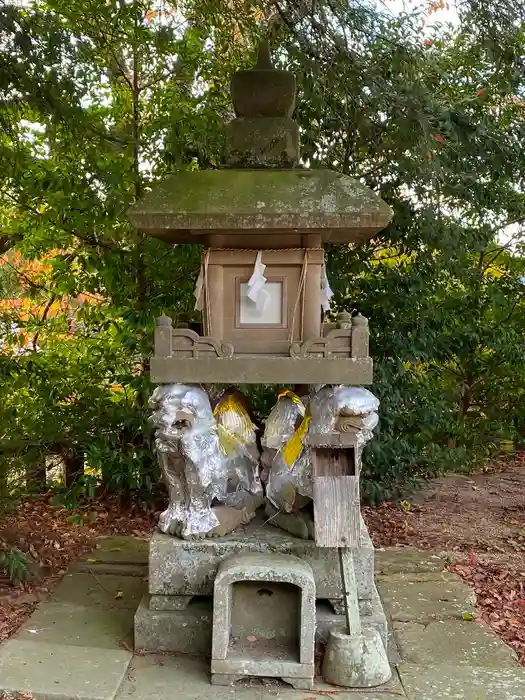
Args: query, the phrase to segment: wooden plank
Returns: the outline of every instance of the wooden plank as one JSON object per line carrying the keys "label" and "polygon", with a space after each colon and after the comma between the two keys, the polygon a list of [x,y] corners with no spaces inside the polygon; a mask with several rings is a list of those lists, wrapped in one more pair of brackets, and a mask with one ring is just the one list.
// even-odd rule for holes
{"label": "wooden plank", "polygon": [[[324,251],[321,249],[288,249],[263,249],[262,258],[262,262],[268,266],[284,266],[297,265],[302,266],[304,262],[306,250],[308,250],[308,266],[313,265],[322,265],[324,261]],[[248,265],[253,267],[258,251],[257,249],[246,250],[218,249],[210,249],[209,266],[221,265],[220,266],[236,266]],[[270,268],[266,272],[271,273]]]}
{"label": "wooden plank", "polygon": [[359,482],[358,477],[346,476],[322,476],[313,478],[314,525],[315,539],[316,545],[320,547],[355,547],[359,545],[360,531],[360,515]]}
{"label": "wooden plank", "polygon": [[350,636],[360,636],[362,631],[360,619],[358,598],[357,593],[357,585],[356,581],[352,550],[345,548],[339,548],[339,556],[341,575],[345,605],[345,613],[347,625],[347,631]]}

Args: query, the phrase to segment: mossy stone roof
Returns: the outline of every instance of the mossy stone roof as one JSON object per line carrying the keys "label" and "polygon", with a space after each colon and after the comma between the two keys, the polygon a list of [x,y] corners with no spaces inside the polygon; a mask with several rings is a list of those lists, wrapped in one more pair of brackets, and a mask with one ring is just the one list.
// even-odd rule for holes
{"label": "mossy stone roof", "polygon": [[173,243],[198,242],[198,237],[213,232],[246,232],[247,240],[250,232],[260,234],[262,230],[322,233],[323,240],[338,243],[366,240],[385,227],[391,219],[392,211],[376,194],[357,180],[330,170],[276,170],[220,169],[216,170],[184,171],[173,174],[157,185],[129,210],[129,218],[135,226],[146,233],[162,238]]}

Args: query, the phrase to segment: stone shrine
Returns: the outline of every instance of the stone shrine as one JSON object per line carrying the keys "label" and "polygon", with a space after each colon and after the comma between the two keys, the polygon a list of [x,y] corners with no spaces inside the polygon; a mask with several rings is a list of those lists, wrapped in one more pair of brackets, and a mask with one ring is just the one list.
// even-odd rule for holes
{"label": "stone shrine", "polygon": [[[292,118],[295,107],[295,77],[272,67],[267,44],[262,43],[256,67],[233,75],[232,94],[236,117],[228,126],[227,166],[214,171],[179,172],[170,176],[134,206],[129,217],[138,228],[171,244],[199,243],[203,246],[201,267],[195,290],[196,308],[202,315],[202,335],[164,315],[157,320],[151,378],[158,386],[151,400],[157,454],[169,493],[169,504],[149,545],[149,592],[135,615],[135,648],[143,650],[210,654],[212,683],[227,684],[250,675],[279,677],[298,688],[311,688],[314,680],[314,644],[328,644],[322,674],[336,684],[360,687],[378,685],[389,679],[386,620],[374,581],[374,549],[360,513],[359,486],[362,450],[377,423],[378,400],[362,386],[372,383],[372,362],[368,349],[368,320],[342,311],[335,322],[322,318],[329,311],[331,293],[326,272],[323,244],[362,243],[387,225],[392,214],[388,206],[362,183],[336,172],[302,168],[299,156],[299,128]],[[242,383],[290,386],[279,394],[259,439],[245,398],[234,386]],[[205,387],[222,384],[228,388],[213,398]]]}

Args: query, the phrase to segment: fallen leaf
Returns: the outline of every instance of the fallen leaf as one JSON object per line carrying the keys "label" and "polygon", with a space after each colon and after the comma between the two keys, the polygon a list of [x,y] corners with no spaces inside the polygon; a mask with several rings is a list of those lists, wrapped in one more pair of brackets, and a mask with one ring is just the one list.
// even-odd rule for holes
{"label": "fallen leaf", "polygon": [[122,591],[118,591],[115,596],[115,599],[122,599],[123,597],[123,593]]}

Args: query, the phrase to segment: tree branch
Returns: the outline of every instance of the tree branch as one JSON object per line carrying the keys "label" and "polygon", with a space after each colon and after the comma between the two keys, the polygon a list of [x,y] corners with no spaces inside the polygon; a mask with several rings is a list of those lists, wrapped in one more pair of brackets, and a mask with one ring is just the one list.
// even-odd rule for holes
{"label": "tree branch", "polygon": [[[56,295],[52,295],[47,304],[43,312],[40,322],[42,325],[46,320],[49,312],[52,305],[56,299]],[[32,343],[33,351],[36,352],[38,339],[41,330],[37,330],[34,335]]]}

